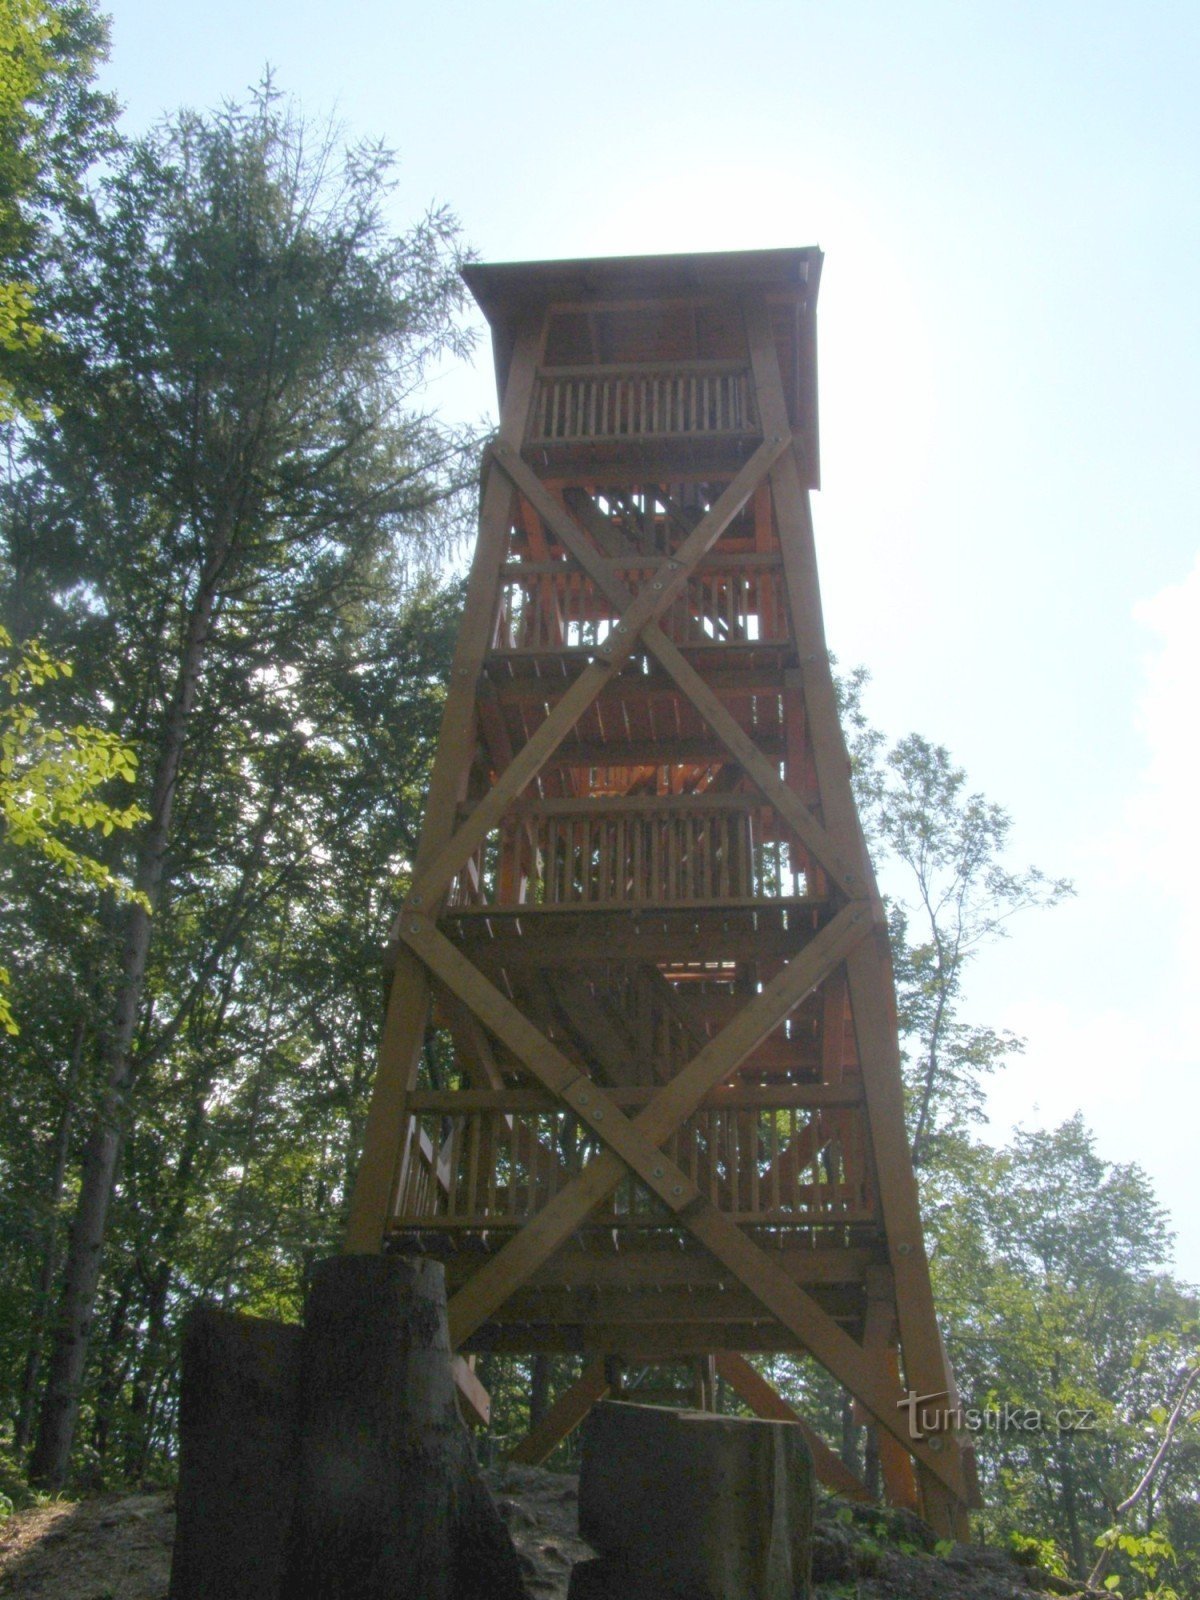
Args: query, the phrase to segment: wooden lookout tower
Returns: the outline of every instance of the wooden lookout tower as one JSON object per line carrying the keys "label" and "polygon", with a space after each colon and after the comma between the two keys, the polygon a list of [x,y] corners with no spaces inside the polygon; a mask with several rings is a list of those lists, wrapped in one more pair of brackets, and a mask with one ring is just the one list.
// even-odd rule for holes
{"label": "wooden lookout tower", "polygon": [[[473,266],[464,274],[492,328],[502,421],[484,464],[479,533],[411,893],[395,928],[393,978],[347,1249],[432,1252],[445,1262],[451,1335],[467,1391],[472,1352],[579,1352],[584,1372],[524,1450],[537,1460],[629,1369],[686,1362],[708,1400],[717,1372],[764,1416],[788,1414],[746,1353],[807,1351],[842,1383],[877,1427],[883,1482],[892,1501],[919,1507],[941,1534],[965,1536],[971,1454],[952,1426],[910,1430],[905,1388],[948,1410],[955,1389],[938,1332],[904,1123],[892,977],[880,903],[855,808],[823,630],[809,498],[818,481],[815,316],[822,253],[799,250]],[[863,1488],[817,1439],[817,1472],[849,1495]]]}

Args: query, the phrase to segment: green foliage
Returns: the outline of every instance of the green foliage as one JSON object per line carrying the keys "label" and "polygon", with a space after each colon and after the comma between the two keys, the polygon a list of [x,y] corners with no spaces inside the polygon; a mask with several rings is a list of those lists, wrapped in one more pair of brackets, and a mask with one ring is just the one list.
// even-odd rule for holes
{"label": "green foliage", "polygon": [[[1005,861],[1012,821],[1002,808],[968,789],[966,775],[946,749],[912,733],[884,753],[883,741],[866,729],[858,712],[855,772],[856,791],[872,849],[891,894],[889,915],[901,1027],[906,1040],[906,1081],[914,1163],[920,1166],[933,1157],[938,1139],[959,1135],[982,1114],[984,1080],[1022,1045],[1014,1036],[962,1021],[959,1014],[964,972],[983,946],[1006,934],[1009,921],[1021,911],[1054,905],[1074,891],[1067,880],[1049,878],[1035,866],[1016,872]],[[862,675],[850,687],[849,703],[856,707]]]}
{"label": "green foliage", "polygon": [[107,47],[104,26],[86,0],[0,0],[0,423],[18,414],[34,419],[40,412],[34,397],[38,356],[45,346],[48,334],[37,314],[35,277],[43,277],[49,258],[46,235],[54,217],[81,201],[80,176],[97,155],[111,147],[114,102],[91,88],[92,76]]}
{"label": "green foliage", "polygon": [[[1141,1600],[1181,1600],[1175,1586],[1166,1581],[1168,1570],[1177,1568],[1178,1560],[1171,1542],[1161,1530],[1153,1528],[1141,1533],[1113,1525],[1095,1539],[1096,1547],[1103,1552],[1123,1558],[1122,1565],[1136,1586],[1136,1591]],[[1115,1596],[1115,1600],[1123,1600],[1121,1571],[1107,1575],[1103,1586]]]}
{"label": "green foliage", "polygon": [[0,1524],[15,1513],[48,1503],[51,1497],[30,1487],[22,1465],[8,1450],[0,1447]]}
{"label": "green foliage", "polygon": [[[125,878],[71,840],[90,831],[106,836],[133,828],[146,814],[137,805],[115,806],[101,793],[116,782],[133,783],[138,765],[132,748],[112,733],[85,725],[62,727],[46,721],[37,704],[37,691],[72,674],[70,663],[50,655],[36,638],[17,647],[6,629],[0,625],[0,870],[4,870],[12,851],[33,851],[57,874],[81,878],[124,899],[137,895]],[[12,981],[7,967],[0,967],[0,1030],[14,1036],[19,1029],[4,992]]]}
{"label": "green foliage", "polygon": [[1007,1546],[1020,1565],[1038,1568],[1059,1577],[1067,1577],[1067,1566],[1061,1550],[1054,1540],[1049,1538],[1039,1538],[1012,1528],[1007,1535]]}

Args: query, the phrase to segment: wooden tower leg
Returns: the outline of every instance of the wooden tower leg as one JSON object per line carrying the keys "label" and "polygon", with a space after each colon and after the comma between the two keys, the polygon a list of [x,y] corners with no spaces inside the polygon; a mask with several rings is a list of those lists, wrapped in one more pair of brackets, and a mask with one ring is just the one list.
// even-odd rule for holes
{"label": "wooden tower leg", "polygon": [[510,1453],[508,1459],[515,1463],[534,1466],[541,1465],[549,1456],[584,1420],[591,1408],[612,1391],[604,1359],[600,1358],[588,1364],[579,1378],[553,1404],[542,1419]]}

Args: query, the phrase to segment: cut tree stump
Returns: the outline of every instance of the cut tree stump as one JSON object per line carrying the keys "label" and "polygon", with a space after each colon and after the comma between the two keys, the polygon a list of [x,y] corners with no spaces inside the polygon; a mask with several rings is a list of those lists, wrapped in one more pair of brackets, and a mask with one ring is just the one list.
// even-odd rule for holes
{"label": "cut tree stump", "polygon": [[527,1600],[514,1546],[479,1474],[467,1432],[459,1417],[450,1362],[443,1268],[433,1261],[347,1254],[317,1264],[306,1305],[300,1409],[300,1441],[294,1516],[282,1594],[289,1600]]}
{"label": "cut tree stump", "polygon": [[580,1534],[599,1552],[600,1560],[579,1564],[572,1573],[570,1600],[756,1600],[798,1600],[809,1595],[814,1499],[812,1458],[799,1427],[793,1423],[735,1418],[609,1401],[597,1406],[584,1425],[580,1496]]}
{"label": "cut tree stump", "polygon": [[279,1594],[294,1492],[301,1329],[199,1306],[188,1315],[184,1333],[180,1410],[181,1449],[177,1520],[169,1595],[171,1600],[263,1600]]}

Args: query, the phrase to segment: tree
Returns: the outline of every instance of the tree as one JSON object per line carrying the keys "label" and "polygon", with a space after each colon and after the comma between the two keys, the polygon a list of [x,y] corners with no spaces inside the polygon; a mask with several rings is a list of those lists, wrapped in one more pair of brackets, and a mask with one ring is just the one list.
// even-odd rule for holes
{"label": "tree", "polygon": [[[936,1171],[926,1173],[936,1289],[961,1390],[968,1405],[993,1412],[995,1423],[975,1435],[990,1532],[1004,1536],[1035,1534],[1060,1546],[1077,1577],[1087,1576],[1093,1545],[1159,1451],[1167,1405],[1180,1391],[1181,1376],[1197,1363],[1196,1300],[1163,1269],[1172,1238],[1147,1178],[1135,1164],[1108,1163],[1096,1153],[1093,1139],[1078,1115],[1054,1130],[1017,1133],[1001,1151],[961,1140],[953,1153],[947,1140]],[[1193,1423],[1164,1469],[1142,1533],[1165,1527],[1184,1550],[1195,1544],[1195,1508],[1200,1442]],[[1004,1407],[1037,1412],[1040,1427],[1006,1425]]]}
{"label": "tree", "polygon": [[10,502],[9,559],[23,599],[93,667],[101,658],[120,662],[117,722],[139,741],[146,822],[135,832],[130,871],[138,893],[101,957],[108,993],[99,1023],[100,1103],[86,1150],[33,1467],[41,1482],[60,1483],[67,1469],[97,1294],[109,1207],[141,1063],[156,944],[189,909],[177,889],[203,862],[206,813],[227,813],[227,796],[239,795],[223,841],[241,844],[225,933],[189,986],[192,1009],[206,1005],[247,901],[261,893],[267,842],[282,825],[295,768],[311,756],[310,695],[324,674],[355,669],[339,657],[374,595],[397,592],[399,549],[429,548],[462,481],[463,448],[412,407],[427,361],[461,341],[454,319],[459,293],[454,222],[439,212],[398,238],[383,219],[389,159],[375,147],[339,152],[332,137],[315,137],[267,86],[248,110],[178,119],[132,149],[106,183],[98,230],[75,228],[76,265],[54,304],[70,380],[54,419],[36,432],[28,472]]}
{"label": "tree", "polygon": [[35,293],[48,265],[47,235],[60,216],[80,203],[82,174],[96,157],[112,146],[115,101],[93,90],[93,71],[106,52],[106,30],[87,0],[0,0],[0,360],[0,421],[9,421],[18,410],[31,414],[32,368],[47,336],[37,314]]}
{"label": "tree", "polygon": [[965,969],[984,944],[1005,934],[1008,921],[1023,909],[1052,906],[1074,891],[1066,879],[1051,879],[1035,867],[1013,872],[1003,861],[1012,825],[1007,813],[980,794],[968,792],[965,771],[954,764],[947,750],[913,733],[904,737],[880,760],[881,740],[859,733],[856,781],[870,845],[886,875],[889,862],[903,869],[889,912],[901,1028],[910,1042],[907,1085],[914,1166],[926,1164],[938,1136],[960,1131],[981,1110],[981,1079],[1021,1045],[1012,1035],[962,1022],[957,1015]]}

